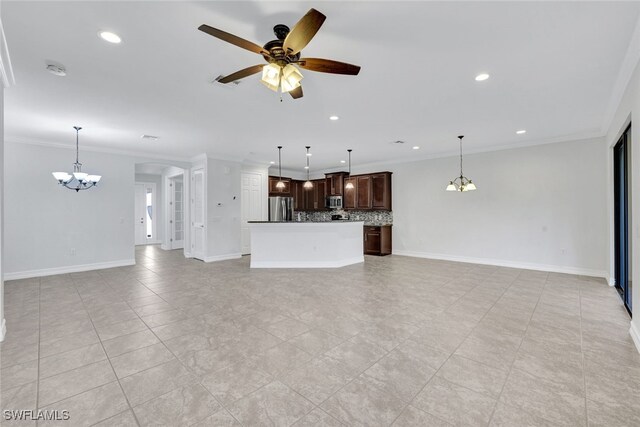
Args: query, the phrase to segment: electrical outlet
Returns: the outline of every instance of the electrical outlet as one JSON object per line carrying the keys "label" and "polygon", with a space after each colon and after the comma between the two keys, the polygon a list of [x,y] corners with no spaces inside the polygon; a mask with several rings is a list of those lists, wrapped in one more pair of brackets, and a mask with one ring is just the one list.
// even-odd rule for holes
{"label": "electrical outlet", "polygon": [[70,248],[70,254],[71,256],[75,256],[76,254],[76,248]]}

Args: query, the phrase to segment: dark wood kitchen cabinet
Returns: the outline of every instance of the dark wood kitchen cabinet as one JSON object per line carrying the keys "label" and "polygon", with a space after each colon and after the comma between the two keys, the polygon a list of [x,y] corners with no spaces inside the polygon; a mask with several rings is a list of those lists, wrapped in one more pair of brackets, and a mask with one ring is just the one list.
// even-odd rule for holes
{"label": "dark wood kitchen cabinet", "polygon": [[269,196],[291,196],[291,179],[283,177],[282,180],[286,186],[281,189],[275,187],[279,180],[279,177],[275,176],[269,176]]}
{"label": "dark wood kitchen cabinet", "polygon": [[304,210],[310,211],[315,210],[325,210],[326,184],[325,179],[319,179],[317,180],[311,180],[313,187],[312,189],[303,189],[305,201],[304,206]]}
{"label": "dark wood kitchen cabinet", "polygon": [[391,225],[385,225],[383,226],[363,226],[364,240],[364,254],[382,256],[391,254],[392,250],[392,240]]}
{"label": "dark wood kitchen cabinet", "polygon": [[349,175],[344,172],[339,172],[337,173],[325,174],[326,180],[326,190],[327,196],[344,196],[344,181],[347,175]]}
{"label": "dark wood kitchen cabinet", "polygon": [[[356,209],[357,205],[357,177],[349,177],[344,180],[345,189],[344,187],[343,202],[344,209]],[[346,188],[346,184],[351,183],[354,187],[350,189]]]}
{"label": "dark wood kitchen cabinet", "polygon": [[379,210],[392,210],[391,195],[391,172],[375,173],[371,175],[371,208]]}
{"label": "dark wood kitchen cabinet", "polygon": [[359,209],[371,209],[372,205],[371,204],[372,199],[371,176],[369,175],[361,175],[356,177],[356,195],[357,193],[356,208]]}
{"label": "dark wood kitchen cabinet", "polygon": [[306,192],[304,188],[304,181],[296,180],[291,181],[292,194],[294,201],[294,210],[298,211],[299,210],[305,210],[305,202]]}

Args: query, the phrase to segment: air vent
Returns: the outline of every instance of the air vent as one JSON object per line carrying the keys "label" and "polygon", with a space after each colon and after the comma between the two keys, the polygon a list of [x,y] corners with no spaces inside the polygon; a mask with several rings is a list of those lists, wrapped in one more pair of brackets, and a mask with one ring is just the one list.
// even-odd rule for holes
{"label": "air vent", "polygon": [[406,142],[401,140],[397,140],[392,142],[394,144],[403,144]]}
{"label": "air vent", "polygon": [[66,76],[66,70],[63,65],[52,64],[48,64],[46,68],[51,74],[58,76]]}
{"label": "air vent", "polygon": [[[214,79],[214,82],[220,82],[218,81],[225,77],[226,76],[220,75]],[[230,82],[235,85],[239,85],[241,83],[240,80],[235,80],[237,81]],[[224,84],[227,86],[228,86],[228,84]]]}
{"label": "air vent", "polygon": [[159,138],[160,137],[156,136],[144,134],[145,135],[141,135],[141,139],[145,140],[154,141],[158,140]]}

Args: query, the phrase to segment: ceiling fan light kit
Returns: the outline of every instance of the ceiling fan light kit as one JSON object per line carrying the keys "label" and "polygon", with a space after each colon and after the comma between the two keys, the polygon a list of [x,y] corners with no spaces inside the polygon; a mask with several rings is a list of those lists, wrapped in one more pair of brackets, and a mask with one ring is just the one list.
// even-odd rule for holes
{"label": "ceiling fan light kit", "polygon": [[210,35],[242,48],[261,55],[268,64],[264,65],[255,65],[225,76],[216,80],[220,83],[227,84],[258,73],[262,73],[261,82],[270,89],[277,92],[288,93],[295,99],[301,98],[303,94],[301,83],[303,76],[298,67],[312,71],[335,74],[356,75],[361,71],[359,66],[332,60],[316,58],[301,58],[301,51],[310,42],[322,25],[326,16],[314,9],[310,9],[291,30],[286,25],[280,24],[274,26],[274,33],[278,39],[267,42],[263,47],[259,45],[205,24],[201,25],[198,29]]}

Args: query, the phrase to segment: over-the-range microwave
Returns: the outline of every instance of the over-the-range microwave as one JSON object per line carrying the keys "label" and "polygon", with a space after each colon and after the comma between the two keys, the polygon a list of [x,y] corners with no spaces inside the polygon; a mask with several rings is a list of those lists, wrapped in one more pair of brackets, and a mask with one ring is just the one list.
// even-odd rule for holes
{"label": "over-the-range microwave", "polygon": [[342,196],[338,195],[333,195],[331,196],[327,196],[325,202],[325,207],[331,209],[341,209],[343,206]]}

